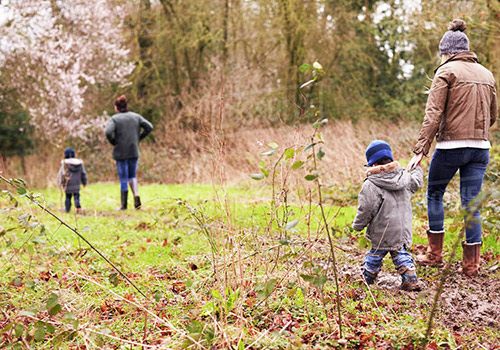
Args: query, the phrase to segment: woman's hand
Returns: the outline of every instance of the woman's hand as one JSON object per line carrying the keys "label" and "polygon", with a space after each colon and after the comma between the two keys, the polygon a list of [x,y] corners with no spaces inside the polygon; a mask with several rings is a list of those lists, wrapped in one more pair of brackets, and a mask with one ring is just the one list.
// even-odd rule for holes
{"label": "woman's hand", "polygon": [[419,153],[414,155],[408,164],[407,169],[408,173],[409,172],[415,168],[416,166],[420,165],[420,163],[423,157],[423,153]]}

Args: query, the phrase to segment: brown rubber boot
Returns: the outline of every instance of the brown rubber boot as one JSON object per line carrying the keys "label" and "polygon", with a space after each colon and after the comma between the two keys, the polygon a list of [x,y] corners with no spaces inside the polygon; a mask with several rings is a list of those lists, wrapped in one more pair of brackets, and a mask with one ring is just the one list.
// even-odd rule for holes
{"label": "brown rubber boot", "polygon": [[462,242],[463,251],[463,255],[462,272],[466,275],[470,277],[477,276],[480,263],[481,242],[475,243],[470,243]]}
{"label": "brown rubber boot", "polygon": [[444,231],[435,231],[427,230],[428,244],[427,250],[425,254],[417,255],[415,260],[419,265],[438,267],[443,265],[442,254],[444,238]]}

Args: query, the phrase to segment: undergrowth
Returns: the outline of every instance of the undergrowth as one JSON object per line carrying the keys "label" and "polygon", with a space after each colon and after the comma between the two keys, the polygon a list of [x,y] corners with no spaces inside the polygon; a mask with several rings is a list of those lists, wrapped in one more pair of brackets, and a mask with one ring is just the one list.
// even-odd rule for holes
{"label": "undergrowth", "polygon": [[[213,185],[148,185],[140,188],[144,206],[140,211],[118,211],[118,184],[90,184],[81,194],[84,215],[60,213],[62,195],[53,187],[36,194],[21,180],[5,180],[0,203],[0,347],[16,349],[30,348],[93,349],[293,349],[297,348],[400,349],[443,349],[491,347],[500,346],[495,330],[499,322],[474,321],[468,324],[465,317],[450,323],[448,309],[438,306],[437,311],[432,311],[436,287],[442,275],[440,270],[419,268],[417,272],[425,287],[421,293],[400,291],[398,276],[389,264],[384,265],[379,286],[370,289],[361,279],[360,268],[368,243],[362,235],[351,230],[361,179],[352,185],[328,184],[327,167],[321,162],[330,152],[320,131],[327,122],[318,111],[311,110],[317,121],[307,129],[311,136],[303,142],[281,145],[277,142],[263,143],[250,181],[228,187],[225,179],[223,130],[210,134],[214,160]],[[448,290],[470,293],[498,279],[500,250],[497,212],[499,203],[496,191],[500,160],[493,149],[492,163],[480,203],[484,214],[483,272],[478,282],[449,278],[452,285]],[[464,222],[457,198],[457,183],[452,183],[446,203],[447,227],[445,250],[449,253]],[[424,243],[425,197],[421,189],[414,199],[414,222],[415,248]],[[461,255],[459,248],[450,262],[453,276]],[[310,65],[317,77],[321,72],[320,65]]]}

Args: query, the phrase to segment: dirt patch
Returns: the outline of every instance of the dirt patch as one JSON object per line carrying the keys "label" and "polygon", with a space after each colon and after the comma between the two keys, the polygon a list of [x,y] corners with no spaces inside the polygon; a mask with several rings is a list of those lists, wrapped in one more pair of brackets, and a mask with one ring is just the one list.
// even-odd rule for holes
{"label": "dirt patch", "polygon": [[[474,278],[469,278],[457,273],[452,273],[448,278],[444,285],[440,300],[440,322],[445,325],[452,327],[456,329],[468,324],[473,324],[477,326],[497,327],[500,332],[500,280],[496,277],[487,273],[483,273],[479,276]],[[458,264],[452,267],[452,271],[458,270]],[[437,282],[432,285],[434,290],[437,286]]]}
{"label": "dirt patch", "polygon": [[[482,326],[500,330],[500,282],[498,270],[483,268],[479,276],[471,278],[462,275],[459,271],[461,263],[456,261],[451,267],[451,271],[444,284],[435,318],[435,323],[446,327],[456,333],[473,333]],[[382,289],[397,298],[420,300],[424,305],[424,312],[428,313],[431,309],[443,269],[437,270],[433,273],[423,267],[417,267],[417,273],[422,290],[418,292],[408,292],[400,290],[401,278],[396,272],[384,266],[372,288]],[[355,247],[351,247],[351,251],[345,250],[339,265],[339,274],[342,279],[353,281],[362,281],[362,264],[365,256]],[[317,262],[316,265],[321,265],[325,268],[332,267],[327,258],[323,263]],[[322,254],[328,254],[327,250]]]}

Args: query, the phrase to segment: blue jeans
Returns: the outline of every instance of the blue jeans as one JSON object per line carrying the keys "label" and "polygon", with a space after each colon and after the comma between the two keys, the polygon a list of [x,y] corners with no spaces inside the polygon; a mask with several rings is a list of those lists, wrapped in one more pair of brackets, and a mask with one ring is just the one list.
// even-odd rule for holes
{"label": "blue jeans", "polygon": [[135,178],[137,169],[138,158],[129,158],[131,159],[116,160],[117,169],[120,182],[120,187],[121,191],[128,191],[128,182]]}
{"label": "blue jeans", "polygon": [[80,197],[79,193],[66,193],[65,204],[65,211],[68,212],[70,211],[71,207],[71,201],[73,195],[74,197],[75,207],[77,208],[81,208],[80,201]]}
{"label": "blue jeans", "polygon": [[[444,230],[444,219],[443,196],[450,181],[451,181],[458,169],[460,174],[460,194],[462,207],[469,209],[469,204],[479,193],[481,189],[484,176],[489,160],[489,149],[468,148],[446,149],[445,150],[437,149],[434,154],[429,168],[427,198],[428,204],[428,217],[430,230],[439,232]],[[472,221],[466,226],[466,239],[467,243],[476,243],[481,242],[481,219],[479,211],[476,211]]]}
{"label": "blue jeans", "polygon": [[365,261],[363,265],[365,271],[368,271],[372,278],[376,278],[382,267],[383,258],[390,252],[391,257],[396,268],[400,274],[404,274],[408,270],[415,270],[414,260],[404,246],[398,251],[393,251],[376,249],[372,248],[366,255]]}

